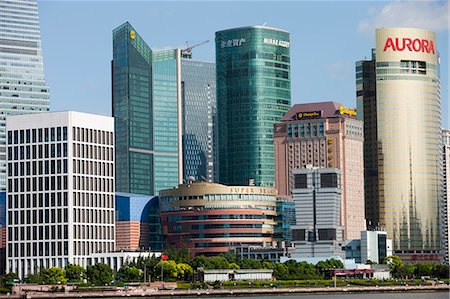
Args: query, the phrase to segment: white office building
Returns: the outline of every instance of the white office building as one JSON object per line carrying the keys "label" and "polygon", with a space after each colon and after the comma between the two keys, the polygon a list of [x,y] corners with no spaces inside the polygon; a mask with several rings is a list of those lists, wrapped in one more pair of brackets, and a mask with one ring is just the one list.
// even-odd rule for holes
{"label": "white office building", "polygon": [[342,191],[341,180],[341,170],[336,168],[313,168],[309,167],[309,169],[296,169],[292,171],[294,178],[294,187],[292,191],[295,205],[296,225],[291,227],[292,231],[293,241],[295,249],[291,254],[291,258],[317,258],[339,256],[344,258],[343,244],[344,228],[341,222],[341,195]]}
{"label": "white office building", "polygon": [[13,116],[7,117],[7,261],[7,272],[14,272],[23,278],[44,268],[56,266],[64,267],[69,263],[86,266],[88,257],[93,253],[110,252],[115,250],[114,166],[114,122],[112,117],[74,112],[53,112],[47,113]]}

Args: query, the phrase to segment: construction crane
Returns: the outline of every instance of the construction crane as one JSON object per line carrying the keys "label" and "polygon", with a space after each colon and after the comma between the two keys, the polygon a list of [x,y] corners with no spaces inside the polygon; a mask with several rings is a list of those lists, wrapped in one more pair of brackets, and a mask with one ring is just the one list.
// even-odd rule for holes
{"label": "construction crane", "polygon": [[186,48],[181,50],[181,56],[182,58],[186,58],[191,59],[192,57],[192,49],[196,47],[200,46],[209,42],[211,41],[209,40],[208,40],[189,46],[189,44],[187,40],[186,43]]}

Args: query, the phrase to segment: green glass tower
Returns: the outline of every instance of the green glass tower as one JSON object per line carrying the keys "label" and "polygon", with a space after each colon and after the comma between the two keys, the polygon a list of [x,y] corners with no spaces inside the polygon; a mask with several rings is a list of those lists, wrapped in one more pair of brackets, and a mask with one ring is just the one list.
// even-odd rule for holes
{"label": "green glass tower", "polygon": [[262,26],[251,26],[220,31],[216,33],[217,106],[218,112],[219,162],[219,182],[229,185],[246,185],[255,183],[257,185],[270,185],[274,183],[273,130],[273,124],[279,121],[284,114],[289,110],[291,102],[290,65],[290,34],[284,30]]}
{"label": "green glass tower", "polygon": [[177,83],[179,76],[176,71],[174,53],[170,51],[163,53],[155,54],[131,25],[127,22],[117,28],[113,32],[112,90],[112,101],[113,115],[115,119],[116,145],[116,192],[122,192],[152,195],[158,194],[159,190],[171,188],[177,185],[179,181],[179,115],[180,107]]}

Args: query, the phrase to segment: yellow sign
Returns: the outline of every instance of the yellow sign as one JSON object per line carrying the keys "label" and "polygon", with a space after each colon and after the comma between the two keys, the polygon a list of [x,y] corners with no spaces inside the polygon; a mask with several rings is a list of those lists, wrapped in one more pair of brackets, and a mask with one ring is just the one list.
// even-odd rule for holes
{"label": "yellow sign", "polygon": [[309,112],[301,112],[297,114],[297,119],[310,118],[316,118],[321,117],[321,111],[313,111]]}
{"label": "yellow sign", "polygon": [[135,39],[135,31],[130,31],[130,37],[131,39]]}
{"label": "yellow sign", "polygon": [[341,115],[346,115],[353,116],[357,116],[357,111],[356,109],[352,109],[344,107],[345,106],[340,106],[340,107],[339,111]]}

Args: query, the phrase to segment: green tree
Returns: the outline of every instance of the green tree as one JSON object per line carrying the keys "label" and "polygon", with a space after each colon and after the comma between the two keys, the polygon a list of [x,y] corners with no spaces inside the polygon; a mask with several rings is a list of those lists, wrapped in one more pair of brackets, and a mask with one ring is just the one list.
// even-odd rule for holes
{"label": "green tree", "polygon": [[239,264],[241,269],[262,269],[262,265],[260,261],[252,259],[242,259]]}
{"label": "green tree", "polygon": [[70,282],[83,282],[83,281],[86,277],[86,272],[83,267],[77,265],[69,264],[65,267],[67,281]]}
{"label": "green tree", "polygon": [[169,261],[161,261],[156,265],[155,270],[159,269],[160,272],[162,268],[163,273],[163,277],[160,277],[160,279],[164,279],[164,281],[171,281],[177,278],[178,277],[177,266],[176,262],[172,260],[167,260]]}
{"label": "green tree", "polygon": [[124,266],[117,272],[116,277],[116,279],[120,281],[127,282],[137,282],[142,281],[143,277],[144,271],[135,267],[131,266]]}
{"label": "green tree", "polygon": [[163,253],[163,254],[167,255],[169,260],[173,260],[177,263],[189,263],[190,261],[189,252],[187,248],[177,249],[179,248],[174,247],[170,247],[166,249],[165,249]]}
{"label": "green tree", "polygon": [[241,256],[235,252],[231,250],[230,251],[223,253],[220,256],[224,257],[229,263],[234,263],[238,264],[241,259]]}
{"label": "green tree", "polygon": [[108,265],[101,263],[96,263],[98,264],[88,266],[86,272],[87,279],[93,284],[99,286],[109,285],[113,279],[113,271]]}
{"label": "green tree", "polygon": [[53,268],[43,269],[41,270],[40,275],[42,279],[42,283],[45,284],[64,284],[67,282],[65,270],[59,267],[51,267]]}
{"label": "green tree", "polygon": [[191,281],[193,274],[193,270],[191,266],[185,263],[179,263],[176,265],[177,271],[177,278],[181,280],[187,281]]}
{"label": "green tree", "polygon": [[31,284],[43,284],[42,276],[38,273],[34,273],[36,274],[31,274],[25,278],[25,282]]}

